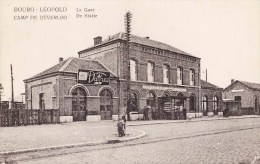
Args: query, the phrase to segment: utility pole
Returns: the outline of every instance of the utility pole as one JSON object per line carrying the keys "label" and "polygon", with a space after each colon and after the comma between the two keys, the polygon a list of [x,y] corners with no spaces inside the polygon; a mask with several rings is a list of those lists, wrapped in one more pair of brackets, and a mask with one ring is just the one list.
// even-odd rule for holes
{"label": "utility pole", "polygon": [[207,81],[207,68],[206,70],[206,83]]}
{"label": "utility pole", "polygon": [[0,114],[2,111],[2,103],[1,98],[2,90],[4,89],[2,85],[2,83],[0,83]]}
{"label": "utility pole", "polygon": [[130,119],[129,114],[130,111],[129,111],[128,107],[130,99],[130,53],[129,55],[130,51],[130,46],[131,30],[131,25],[132,15],[130,11],[128,11],[125,15],[125,23],[126,39],[126,50],[127,52],[126,57],[126,61],[127,71],[126,72],[127,76],[126,74],[127,81],[126,86],[127,84],[126,91],[126,98],[127,96],[126,106],[128,119]]}
{"label": "utility pole", "polygon": [[11,90],[12,94],[11,105],[11,109],[15,108],[14,107],[14,95],[13,82],[14,78],[13,80],[13,75],[12,64],[10,65],[11,69]]}

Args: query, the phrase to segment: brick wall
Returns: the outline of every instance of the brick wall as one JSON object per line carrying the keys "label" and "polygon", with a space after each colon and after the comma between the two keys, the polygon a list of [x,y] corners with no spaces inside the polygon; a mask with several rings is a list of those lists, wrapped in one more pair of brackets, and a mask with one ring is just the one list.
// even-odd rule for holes
{"label": "brick wall", "polygon": [[39,109],[39,97],[40,93],[43,93],[44,95],[43,97],[45,105],[45,109],[52,109],[56,107],[57,107],[57,102],[52,100],[57,96],[57,80],[56,82],[57,77],[55,76],[53,77],[48,77],[46,78],[33,81],[34,82],[25,83],[26,95],[27,100],[26,103],[26,107],[29,109]]}
{"label": "brick wall", "polygon": [[[95,54],[83,57],[81,58],[88,59],[94,59],[99,61],[103,64],[116,75],[117,75],[117,68],[118,70],[117,65],[118,67],[117,62],[117,53],[118,55],[117,50],[117,48],[114,48],[107,50],[100,52],[99,52]],[[84,53],[81,55],[84,56]]]}
{"label": "brick wall", "polygon": [[[242,85],[238,83],[239,84],[237,84],[233,87],[228,90],[224,91],[224,94],[226,99],[230,99],[234,100],[235,96],[241,96],[241,102],[242,108],[250,107],[254,107],[254,103],[255,99],[254,100],[255,95],[254,91],[253,91]],[[234,91],[236,92],[232,92],[232,90]]]}

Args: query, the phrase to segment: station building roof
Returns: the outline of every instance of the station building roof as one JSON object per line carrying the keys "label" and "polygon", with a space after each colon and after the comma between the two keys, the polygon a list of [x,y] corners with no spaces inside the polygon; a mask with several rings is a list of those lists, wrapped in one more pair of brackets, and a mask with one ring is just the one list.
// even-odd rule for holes
{"label": "station building roof", "polygon": [[109,72],[111,73],[111,77],[115,77],[115,75],[106,67],[103,64],[96,60],[90,60],[79,58],[71,57],[55,65],[48,69],[44,70],[44,71],[37,74],[30,78],[24,80],[26,83],[26,81],[39,78],[56,73],[78,73],[79,68],[80,69],[87,70],[101,71],[105,72]]}
{"label": "station building roof", "polygon": [[[188,53],[174,47],[164,43],[150,39],[149,37],[142,37],[134,35],[131,35],[131,37],[130,42],[147,46],[157,48],[163,50],[165,50],[173,52],[180,54],[182,54],[197,58],[198,58]],[[112,42],[116,40],[126,40],[126,34],[121,32],[114,35],[108,37],[108,39],[103,40],[100,44],[96,45],[93,46],[79,52],[77,53],[81,54],[90,49],[92,49],[96,47],[107,43]]]}
{"label": "station building roof", "polygon": [[240,84],[252,90],[255,90],[260,91],[260,84],[256,83],[249,82],[237,80],[224,89],[224,91],[227,91],[228,90],[237,84]]}

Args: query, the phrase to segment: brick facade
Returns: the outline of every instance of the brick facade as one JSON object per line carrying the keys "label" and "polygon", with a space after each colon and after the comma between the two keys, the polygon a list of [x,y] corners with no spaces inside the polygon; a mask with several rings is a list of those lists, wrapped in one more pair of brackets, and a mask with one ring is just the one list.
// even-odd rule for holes
{"label": "brick facade", "polygon": [[[183,52],[181,53],[175,51],[171,51],[158,47],[153,47],[150,45],[135,42],[136,39],[149,42],[156,42],[146,38],[142,38],[133,36],[132,41],[130,44],[129,58],[137,62],[137,81],[131,81],[131,90],[135,91],[138,95],[138,109],[141,113],[143,109],[147,104],[147,93],[150,92],[154,93],[156,98],[163,96],[164,93],[169,92],[171,96],[176,96],[180,92],[186,96],[185,107],[188,108],[188,112],[193,112],[201,113],[201,95],[206,93],[209,97],[209,112],[213,111],[211,103],[213,100],[213,95],[217,97],[219,101],[219,111],[221,111],[222,92],[222,88],[212,87],[212,86],[200,89],[201,88],[200,79],[200,58],[195,57]],[[127,52],[125,39],[113,37],[114,39],[109,42],[105,41],[105,44],[101,44],[79,52],[79,57],[87,59],[97,59],[107,67],[111,71],[116,69],[118,70],[113,72],[120,78],[119,83],[125,83],[122,81],[126,81],[128,72],[127,65]],[[154,65],[154,82],[147,82],[147,63],[151,61]],[[169,66],[169,84],[163,84],[163,64]],[[177,67],[181,67],[183,70],[183,85],[177,85]],[[190,95],[195,95],[195,110],[189,110],[190,103],[189,98]],[[195,77],[195,85],[190,87],[190,78],[189,71],[194,69]],[[127,96],[123,92],[121,100]],[[125,90],[124,85],[121,85],[121,91]],[[110,57],[110,61],[114,61],[112,64],[106,60]],[[145,89],[144,86],[149,86],[150,89]],[[122,102],[120,108],[124,108],[122,104],[126,104]],[[110,49],[105,47],[111,47]],[[107,50],[110,53],[106,53]],[[157,89],[161,87],[163,89]]]}
{"label": "brick facade", "polygon": [[[59,109],[60,115],[64,120],[73,118],[73,120],[85,120],[88,118],[80,118],[90,115],[101,115],[101,119],[107,119],[128,113],[126,110],[127,102],[127,88],[128,64],[129,62],[127,54],[126,43],[123,38],[123,34],[119,33],[108,40],[102,41],[89,48],[79,52],[79,58],[70,58],[35,76],[29,79],[24,80],[25,84],[26,96],[27,101],[26,105],[27,109],[37,109],[42,108],[40,99],[40,95],[43,95],[44,105],[44,109]],[[139,37],[133,35],[134,39],[130,44],[129,59],[136,60],[137,76],[137,81],[130,81],[131,99],[134,103],[134,108],[130,109],[140,113],[144,113],[144,108],[148,105],[152,106],[153,115],[159,110],[160,106],[159,99],[166,96],[174,97],[175,106],[181,109],[185,107],[187,111],[195,116],[202,116],[201,99],[202,95],[207,95],[208,99],[208,113],[212,113],[213,109],[212,101],[214,96],[218,98],[218,111],[221,111],[222,89],[204,81],[202,86],[200,78],[200,59],[184,52],[162,43]],[[78,83],[78,69],[110,72],[111,77],[109,85],[83,84]],[[147,73],[147,62],[152,62],[154,66],[154,82],[148,82]],[[163,65],[167,65],[169,69],[169,84],[163,83]],[[182,77],[183,83],[180,85],[177,84],[177,69],[179,66],[183,71]],[[190,70],[194,70],[194,85],[190,85]],[[77,111],[78,108],[83,111]]]}

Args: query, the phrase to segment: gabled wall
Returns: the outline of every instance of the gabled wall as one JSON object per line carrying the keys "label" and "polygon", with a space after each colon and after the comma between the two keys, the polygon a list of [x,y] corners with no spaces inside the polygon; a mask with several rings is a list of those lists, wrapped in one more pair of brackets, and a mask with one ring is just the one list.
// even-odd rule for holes
{"label": "gabled wall", "polygon": [[255,92],[247,87],[239,83],[236,83],[233,87],[227,88],[229,89],[224,90],[224,97],[225,99],[229,99],[234,100],[235,98],[235,96],[241,96],[241,102],[242,108],[251,107],[255,108],[254,107],[255,96]]}

